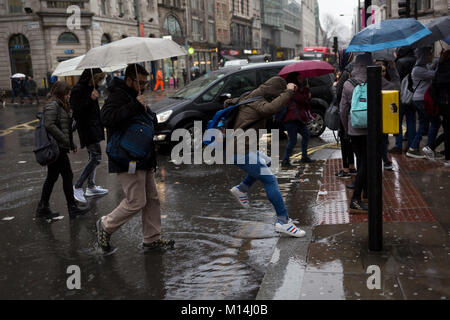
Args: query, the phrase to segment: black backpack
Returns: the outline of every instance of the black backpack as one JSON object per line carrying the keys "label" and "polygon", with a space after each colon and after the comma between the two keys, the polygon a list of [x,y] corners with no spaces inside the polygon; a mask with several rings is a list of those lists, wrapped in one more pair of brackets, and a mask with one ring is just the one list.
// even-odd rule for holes
{"label": "black backpack", "polygon": [[[45,125],[44,112],[38,112],[37,116],[39,123],[35,130],[35,147],[33,151],[35,155],[37,161],[40,165],[45,166],[50,164],[54,162],[58,159],[60,151],[57,142],[53,136],[46,131]],[[57,126],[61,127],[60,121],[61,115],[61,111],[59,105],[57,108]]]}

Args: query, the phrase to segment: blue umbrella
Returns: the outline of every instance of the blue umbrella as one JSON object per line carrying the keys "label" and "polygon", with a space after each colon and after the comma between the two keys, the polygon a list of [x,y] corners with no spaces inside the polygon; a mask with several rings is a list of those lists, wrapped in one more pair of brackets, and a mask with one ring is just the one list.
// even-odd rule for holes
{"label": "blue umbrella", "polygon": [[392,48],[411,45],[411,44],[428,35],[432,32],[418,21],[412,18],[408,18],[406,19],[398,19],[384,20],[378,23],[369,26],[357,34],[353,37],[347,50],[347,52],[372,52]]}
{"label": "blue umbrella", "polygon": [[432,21],[426,24],[426,26],[432,33],[416,42],[411,47],[423,47],[431,45],[437,41],[446,39],[446,37],[450,37],[450,16],[443,16]]}

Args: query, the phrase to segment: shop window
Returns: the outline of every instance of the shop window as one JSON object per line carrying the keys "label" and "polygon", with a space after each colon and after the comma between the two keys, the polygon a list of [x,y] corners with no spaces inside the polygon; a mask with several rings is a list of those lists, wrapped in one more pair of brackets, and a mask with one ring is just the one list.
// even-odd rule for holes
{"label": "shop window", "polygon": [[78,44],[79,42],[79,41],[78,37],[74,34],[70,32],[63,32],[58,38],[57,44]]}
{"label": "shop window", "polygon": [[15,34],[10,38],[9,43],[10,62],[12,74],[17,73],[22,73],[26,75],[32,75],[32,67],[30,47],[28,39],[22,34]]}

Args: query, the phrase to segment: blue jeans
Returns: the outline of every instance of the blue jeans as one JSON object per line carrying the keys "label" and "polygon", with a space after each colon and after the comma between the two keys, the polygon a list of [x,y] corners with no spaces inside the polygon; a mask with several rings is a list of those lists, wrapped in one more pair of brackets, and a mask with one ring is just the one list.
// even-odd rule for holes
{"label": "blue jeans", "polygon": [[95,187],[95,180],[96,168],[101,162],[101,150],[100,143],[95,143],[87,146],[87,150],[89,155],[89,160],[82,172],[80,176],[75,185],[76,188],[81,188],[86,180],[88,181],[88,187],[91,188]]}
{"label": "blue jeans", "polygon": [[435,117],[431,117],[426,114],[424,107],[424,101],[413,101],[414,105],[415,106],[419,116],[419,126],[412,144],[410,147],[415,149],[419,148],[422,137],[422,132],[427,125],[430,124],[428,132],[428,136],[427,147],[434,143],[435,139],[436,139],[437,133],[441,124],[440,118],[439,116]]}
{"label": "blue jeans", "polygon": [[271,164],[271,158],[261,152],[257,151],[242,155],[234,155],[234,164],[238,167],[245,171],[247,175],[238,187],[243,192],[247,192],[256,181],[259,180],[263,183],[266,191],[267,197],[274,207],[278,218],[283,222],[286,223],[289,217],[281,194],[279,189],[277,180],[269,168]]}
{"label": "blue jeans", "polygon": [[306,125],[299,121],[289,121],[285,123],[284,122],[284,126],[288,132],[289,141],[288,142],[283,159],[283,162],[286,163],[288,162],[290,157],[297,142],[297,132],[302,136],[302,158],[308,158],[307,151],[310,134],[308,129]]}
{"label": "blue jeans", "polygon": [[416,135],[416,111],[414,105],[405,105],[401,103],[399,110],[399,114],[400,128],[399,133],[396,137],[395,147],[402,149],[403,143],[403,136],[402,125],[404,116],[406,116],[407,134],[408,143],[408,147],[411,147],[414,139]]}

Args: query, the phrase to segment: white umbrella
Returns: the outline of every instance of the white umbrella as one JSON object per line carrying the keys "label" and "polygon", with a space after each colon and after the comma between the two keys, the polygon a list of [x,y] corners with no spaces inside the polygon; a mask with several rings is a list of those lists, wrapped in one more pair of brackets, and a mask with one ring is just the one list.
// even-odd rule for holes
{"label": "white umbrella", "polygon": [[26,75],[21,73],[17,73],[13,75],[12,74],[11,78],[26,78]]}
{"label": "white umbrella", "polygon": [[83,59],[78,65],[76,69],[97,68],[109,67],[121,64],[129,64],[148,61],[153,61],[178,56],[187,55],[187,51],[175,42],[169,39],[156,38],[132,37],[128,37],[123,39],[109,43],[105,45],[90,49]]}
{"label": "white umbrella", "polygon": [[[77,69],[77,67],[81,61],[85,56],[86,55],[81,55],[83,56],[80,56],[63,61],[60,63],[58,65],[54,72],[53,71],[52,76],[78,76],[82,74],[83,70],[84,69]],[[112,66],[104,68],[101,68],[103,72],[112,72],[121,69],[126,68],[127,64],[119,64],[121,65]]]}

